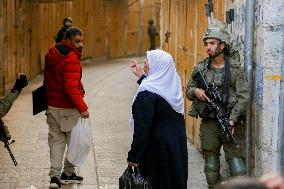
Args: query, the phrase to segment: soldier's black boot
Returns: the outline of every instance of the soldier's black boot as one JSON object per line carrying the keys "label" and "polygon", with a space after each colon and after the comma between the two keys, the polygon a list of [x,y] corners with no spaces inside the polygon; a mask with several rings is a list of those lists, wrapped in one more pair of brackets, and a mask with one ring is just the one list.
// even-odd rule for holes
{"label": "soldier's black boot", "polygon": [[246,170],[245,165],[243,159],[239,158],[233,158],[228,161],[230,173],[232,177],[237,176],[242,176],[246,174]]}
{"label": "soldier's black boot", "polygon": [[219,156],[207,156],[209,157],[205,157],[205,160],[204,171],[208,185],[208,188],[213,188],[217,183],[221,182],[222,179],[220,173],[220,161]]}

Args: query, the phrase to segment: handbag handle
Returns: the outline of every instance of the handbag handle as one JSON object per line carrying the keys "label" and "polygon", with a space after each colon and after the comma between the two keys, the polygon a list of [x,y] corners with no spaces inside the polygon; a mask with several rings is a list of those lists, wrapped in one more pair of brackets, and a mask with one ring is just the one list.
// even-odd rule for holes
{"label": "handbag handle", "polygon": [[141,172],[139,168],[139,166],[135,167],[132,166],[128,166],[127,170],[128,168],[132,173],[137,174],[141,174]]}

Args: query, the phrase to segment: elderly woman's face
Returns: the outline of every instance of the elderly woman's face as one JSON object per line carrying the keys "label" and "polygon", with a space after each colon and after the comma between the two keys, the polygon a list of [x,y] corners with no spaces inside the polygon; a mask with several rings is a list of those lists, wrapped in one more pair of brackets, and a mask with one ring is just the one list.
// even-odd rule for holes
{"label": "elderly woman's face", "polygon": [[147,57],[144,61],[144,65],[143,70],[146,75],[148,75],[150,67],[149,69],[149,65],[148,62]]}

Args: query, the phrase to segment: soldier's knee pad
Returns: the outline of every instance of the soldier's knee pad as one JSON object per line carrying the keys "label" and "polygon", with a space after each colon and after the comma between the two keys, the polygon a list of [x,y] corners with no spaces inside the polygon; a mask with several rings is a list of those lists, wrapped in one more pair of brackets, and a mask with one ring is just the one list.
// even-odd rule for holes
{"label": "soldier's knee pad", "polygon": [[216,184],[221,180],[220,171],[220,160],[218,156],[207,156],[209,157],[205,157],[204,174],[205,172],[206,179],[209,186],[209,188],[214,186]]}
{"label": "soldier's knee pad", "polygon": [[243,159],[239,158],[234,158],[232,159],[231,159],[228,161],[229,167],[230,172],[231,176],[241,176],[246,174],[246,170],[245,165],[243,161]]}

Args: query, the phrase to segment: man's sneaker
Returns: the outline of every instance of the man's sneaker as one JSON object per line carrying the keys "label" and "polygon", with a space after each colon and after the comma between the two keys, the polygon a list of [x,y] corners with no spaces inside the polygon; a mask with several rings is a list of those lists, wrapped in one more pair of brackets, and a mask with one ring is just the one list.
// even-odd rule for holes
{"label": "man's sneaker", "polygon": [[57,189],[61,188],[61,184],[59,178],[55,177],[52,177],[50,183],[49,189]]}
{"label": "man's sneaker", "polygon": [[74,172],[71,176],[67,176],[64,172],[63,174],[62,172],[60,180],[61,184],[81,184],[83,180],[83,177],[79,176],[77,176]]}

